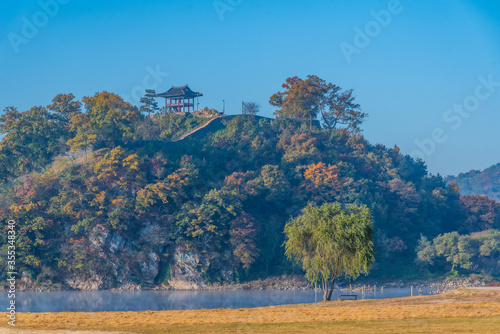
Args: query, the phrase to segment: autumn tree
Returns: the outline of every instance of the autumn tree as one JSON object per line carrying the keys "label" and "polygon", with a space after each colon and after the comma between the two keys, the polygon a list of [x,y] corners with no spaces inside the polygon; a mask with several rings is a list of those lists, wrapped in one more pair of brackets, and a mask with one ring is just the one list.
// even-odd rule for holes
{"label": "autumn tree", "polygon": [[320,104],[323,102],[322,99],[328,91],[328,86],[325,81],[315,76],[309,75],[306,80],[296,77],[287,78],[282,87],[286,90],[282,92],[278,92],[271,96],[270,100],[270,104],[275,107],[278,108],[277,113],[279,116],[283,116],[291,118],[316,118],[320,110]]}
{"label": "autumn tree", "polygon": [[71,120],[72,125],[71,129],[76,132],[75,138],[68,140],[68,145],[74,150],[82,149],[98,143],[108,147],[114,147],[118,142],[132,139],[134,135],[136,125],[141,118],[139,111],[136,107],[126,102],[118,95],[104,91],[93,96],[83,98],[85,109],[85,114],[76,114]]}
{"label": "autumn tree", "polygon": [[305,180],[302,185],[302,189],[305,189],[304,195],[318,203],[333,201],[342,191],[343,179],[340,175],[340,171],[338,167],[334,165],[327,165],[321,162],[321,163],[309,165],[304,173]]}
{"label": "autumn tree", "polygon": [[355,102],[355,97],[352,89],[345,91],[341,91],[341,88],[336,86],[331,86],[324,101],[326,103],[320,104],[320,110],[324,126],[329,129],[336,129],[339,125],[344,126],[349,130],[353,132],[360,132],[360,126],[367,116],[366,113],[361,112],[360,105]]}
{"label": "autumn tree", "polygon": [[496,201],[484,195],[464,195],[460,197],[460,204],[464,222],[460,226],[459,231],[468,233],[491,229],[493,228],[500,229],[500,204]]}
{"label": "autumn tree", "polygon": [[355,103],[355,97],[352,90],[343,91],[341,88],[318,77],[310,74],[305,80],[298,77],[287,78],[285,83],[282,86],[285,90],[272,95],[269,102],[273,106],[277,108],[276,113],[279,116],[298,119],[316,119],[320,114],[324,124],[327,128],[334,129],[341,125],[353,132],[360,132],[360,126],[367,114],[360,111],[360,104]]}
{"label": "autumn tree", "polygon": [[241,263],[242,267],[245,269],[249,269],[251,265],[257,258],[260,252],[256,244],[256,240],[258,232],[258,228],[257,223],[253,217],[245,213],[235,218],[230,224],[230,242],[233,254],[236,260]]}
{"label": "autumn tree", "polygon": [[324,294],[324,300],[330,300],[333,292],[335,279],[342,276],[355,279],[362,273],[367,274],[374,259],[373,229],[372,218],[368,207],[351,205],[343,209],[340,203],[326,203],[319,207],[309,205],[304,208],[301,215],[289,221],[285,227],[286,240],[285,245],[285,251],[287,256],[300,262],[306,273],[306,277],[312,284],[321,281]]}

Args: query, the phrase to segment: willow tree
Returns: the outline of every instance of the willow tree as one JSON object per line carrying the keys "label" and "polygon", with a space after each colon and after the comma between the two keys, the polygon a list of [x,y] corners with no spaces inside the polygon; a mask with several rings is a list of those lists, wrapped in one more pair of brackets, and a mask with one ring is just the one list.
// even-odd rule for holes
{"label": "willow tree", "polygon": [[310,204],[302,210],[302,214],[288,222],[285,227],[286,240],[285,242],[286,254],[288,258],[297,260],[303,267],[307,280],[314,284],[320,281],[324,292],[324,300],[331,300],[336,278],[341,277],[356,279],[361,273],[368,274],[374,259],[373,228],[371,213],[366,206],[350,205],[344,208],[338,203],[326,203],[320,207]]}

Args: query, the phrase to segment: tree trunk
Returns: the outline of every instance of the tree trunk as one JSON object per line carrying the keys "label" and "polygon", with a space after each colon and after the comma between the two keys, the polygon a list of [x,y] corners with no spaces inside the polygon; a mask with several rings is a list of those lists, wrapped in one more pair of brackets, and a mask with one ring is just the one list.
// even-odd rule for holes
{"label": "tree trunk", "polygon": [[331,282],[331,284],[327,299],[329,302],[331,299],[331,297],[333,293],[334,288],[335,276],[333,276]]}
{"label": "tree trunk", "polygon": [[322,278],[322,286],[324,294],[323,295],[323,300],[326,301],[327,299],[327,294],[328,290],[327,281],[325,278]]}

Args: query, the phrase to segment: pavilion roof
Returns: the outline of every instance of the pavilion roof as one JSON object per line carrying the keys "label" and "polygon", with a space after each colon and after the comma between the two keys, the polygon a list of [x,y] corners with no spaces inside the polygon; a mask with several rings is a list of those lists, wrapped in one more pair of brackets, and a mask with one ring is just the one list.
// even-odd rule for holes
{"label": "pavilion roof", "polygon": [[192,98],[204,96],[201,93],[192,91],[187,84],[183,86],[172,86],[168,91],[163,93],[157,94],[158,97],[171,98]]}

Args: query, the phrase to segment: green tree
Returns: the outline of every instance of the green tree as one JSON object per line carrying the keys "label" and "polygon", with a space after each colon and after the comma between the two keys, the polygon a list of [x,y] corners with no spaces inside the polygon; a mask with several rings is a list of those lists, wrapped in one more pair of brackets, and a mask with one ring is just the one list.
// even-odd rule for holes
{"label": "green tree", "polygon": [[16,108],[10,107],[6,108],[4,114],[0,116],[0,134],[4,135],[0,144],[0,154],[12,158],[9,169],[12,175],[18,176],[24,173],[42,169],[61,150],[58,144],[58,139],[61,134],[61,129],[59,125],[52,115],[48,112],[46,108],[40,106],[35,107],[23,112],[18,112]]}
{"label": "green tree", "polygon": [[417,257],[415,261],[417,264],[424,265],[433,265],[436,257],[436,250],[431,241],[426,238],[425,236],[421,235],[416,249]]}
{"label": "green tree", "polygon": [[156,94],[155,90],[147,89],[145,94],[140,100],[141,105],[139,109],[142,113],[147,113],[149,117],[151,113],[156,113],[159,109],[158,104],[155,100]]}
{"label": "green tree", "polygon": [[362,273],[367,274],[374,259],[374,249],[373,238],[374,232],[370,210],[364,206],[349,205],[344,210],[340,203],[325,203],[319,208],[310,204],[302,210],[302,214],[288,222],[285,227],[285,232],[287,239],[285,243],[286,255],[299,261],[306,273],[306,278],[312,283],[316,283],[321,280],[325,300],[330,300],[333,292],[335,279],[340,276],[355,279]]}
{"label": "green tree", "polygon": [[481,272],[489,274],[495,274],[499,272],[500,262],[500,230],[491,229],[480,232],[477,232],[466,235],[461,235],[457,232],[445,233],[433,239],[432,243],[428,241],[425,237],[422,237],[417,248],[417,263],[424,265],[436,266],[439,270],[448,267],[451,263],[451,272],[465,271],[474,272]]}
{"label": "green tree", "polygon": [[446,233],[435,238],[433,242],[436,250],[436,255],[439,256],[445,257],[447,262],[451,262],[452,266],[451,271],[455,270],[455,267],[466,269],[470,269],[472,265],[471,259],[474,255],[470,246],[470,236],[461,236],[456,232],[452,232],[450,233]]}
{"label": "green tree", "polygon": [[48,105],[47,109],[53,112],[54,118],[58,119],[65,127],[69,128],[69,124],[71,119],[75,114],[80,113],[81,106],[81,102],[75,100],[75,96],[72,94],[59,94],[52,100],[52,104]]}

